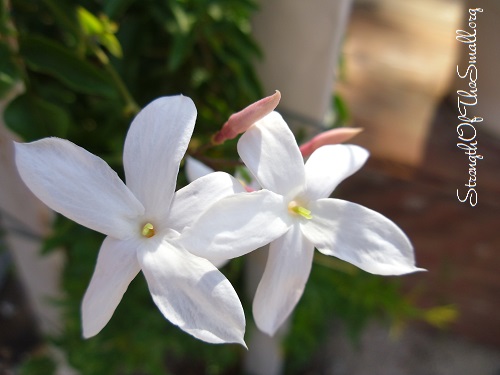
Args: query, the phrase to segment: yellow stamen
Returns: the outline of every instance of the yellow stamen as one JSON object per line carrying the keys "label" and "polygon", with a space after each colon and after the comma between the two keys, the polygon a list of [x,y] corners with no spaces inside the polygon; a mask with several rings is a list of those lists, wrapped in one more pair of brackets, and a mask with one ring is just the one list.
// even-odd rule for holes
{"label": "yellow stamen", "polygon": [[304,207],[299,205],[297,202],[293,201],[289,203],[288,208],[291,213],[302,216],[306,219],[312,219],[311,211]]}
{"label": "yellow stamen", "polygon": [[155,234],[154,226],[150,223],[146,223],[142,229],[141,233],[143,237],[149,238],[153,237]]}

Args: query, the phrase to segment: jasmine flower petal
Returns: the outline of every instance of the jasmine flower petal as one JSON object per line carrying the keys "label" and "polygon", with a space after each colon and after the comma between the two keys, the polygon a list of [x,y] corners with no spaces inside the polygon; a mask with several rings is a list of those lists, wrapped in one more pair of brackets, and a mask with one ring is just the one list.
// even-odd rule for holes
{"label": "jasmine flower petal", "polygon": [[82,225],[94,230],[119,239],[129,238],[135,229],[135,220],[144,213],[144,207],[136,198],[111,168],[101,159],[82,148],[66,140],[55,138],[48,138],[26,144],[15,142],[16,162],[19,173],[24,182],[37,197],[53,210],[60,213]]}
{"label": "jasmine flower petal", "polygon": [[276,112],[272,112],[261,120],[257,122],[242,135],[238,143],[238,153],[243,161],[255,177],[261,186],[274,192],[283,195],[302,187],[305,181],[305,176],[303,159],[295,140],[294,136],[281,116]]}
{"label": "jasmine flower petal", "polygon": [[226,342],[239,343],[245,346],[243,338],[245,327],[245,319],[243,309],[231,284],[208,260],[197,257],[182,249],[172,245],[167,240],[163,240],[159,246],[155,248],[143,246],[138,253],[138,258],[141,265],[154,301],[157,306],[166,318],[186,332],[201,340],[211,343],[222,343]]}
{"label": "jasmine flower petal", "polygon": [[368,151],[363,148],[353,145],[329,145],[321,147],[314,151],[305,164],[306,183],[305,194],[306,198],[312,200],[329,197],[337,186],[345,179],[359,170],[365,163],[369,155]]}
{"label": "jasmine flower petal", "polygon": [[292,226],[288,232],[270,244],[268,259],[265,270],[256,292],[253,303],[253,314],[257,327],[262,331],[272,336],[284,322],[293,310],[301,297],[310,273],[314,251],[314,245],[302,235],[300,226],[297,224]]}
{"label": "jasmine flower petal", "polygon": [[243,255],[274,240],[284,234],[291,225],[292,221],[287,212],[283,197],[267,190],[261,190],[256,192],[236,194],[222,199],[215,203],[199,217],[195,223],[184,231],[179,239],[182,246],[194,254],[210,259],[228,259]]}
{"label": "jasmine flower petal", "polygon": [[157,99],[146,106],[134,119],[129,130],[125,141],[123,158],[127,185],[145,207],[151,220],[162,221],[166,218],[174,194],[180,162],[186,151],[194,126],[196,118],[196,107],[190,98],[183,96],[171,96]]}
{"label": "jasmine flower petal", "polygon": [[310,204],[310,208],[313,213],[313,219],[301,223],[303,233],[323,254],[337,257],[354,265],[368,272],[381,275],[399,275],[423,270],[416,267],[412,245],[403,231],[393,222],[379,213],[357,204],[337,199],[320,199]]}
{"label": "jasmine flower petal", "polygon": [[99,252],[95,269],[89,285],[84,296],[81,309],[82,313],[82,321],[83,335],[86,339],[99,333],[108,322],[113,314],[128,286],[141,269],[136,254],[136,250],[139,246],[139,241],[135,240],[122,241],[107,237],[104,241]]}
{"label": "jasmine flower petal", "polygon": [[238,180],[226,173],[222,172],[214,172],[197,179],[188,185],[178,190],[175,194],[167,221],[169,228],[176,230],[178,232],[182,232],[186,226],[190,226],[195,220],[215,202],[225,197],[238,193],[245,192],[244,188]]}

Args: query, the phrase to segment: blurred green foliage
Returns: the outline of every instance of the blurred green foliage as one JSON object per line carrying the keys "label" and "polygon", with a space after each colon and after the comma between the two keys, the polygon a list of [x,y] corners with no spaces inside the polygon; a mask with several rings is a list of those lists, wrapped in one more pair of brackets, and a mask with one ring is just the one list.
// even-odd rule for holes
{"label": "blurred green foliage", "polygon": [[[64,137],[102,157],[118,172],[122,172],[121,157],[124,138],[131,120],[141,107],[156,97],[181,93],[193,98],[198,110],[198,118],[190,149],[204,144],[231,114],[261,97],[262,93],[253,65],[261,52],[251,37],[249,20],[256,8],[254,0],[10,0],[2,0],[0,12],[0,97],[4,97],[21,80],[26,91],[10,102],[3,116],[9,127],[28,141],[49,136]],[[171,374],[240,374],[244,349],[236,345],[209,345],[194,339],[166,321],[151,300],[142,273],[133,281],[110,322],[100,334],[88,340],[81,339],[80,303],[90,278],[103,237],[60,216],[54,226],[54,235],[46,241],[45,252],[57,247],[66,249],[68,260],[64,276],[65,300],[56,302],[64,309],[65,329],[63,336],[48,338],[67,354],[70,364],[84,375]],[[425,318],[424,313],[412,307],[411,303],[402,297],[399,287],[391,280],[366,274],[338,261],[324,260],[319,256],[304,295],[293,318],[291,331],[284,343],[288,359],[287,373],[300,373],[321,344],[331,318],[341,317],[355,335],[370,318],[385,315],[399,321],[408,318]],[[243,259],[235,259],[222,269],[239,293],[245,307],[247,320],[251,320],[250,300],[243,291]],[[34,358],[24,364],[21,374],[26,375],[52,372],[53,366],[46,357]],[[235,141],[229,141],[211,152],[215,158],[237,159]],[[347,110],[341,98],[335,98],[339,119],[348,118]],[[441,322],[443,314],[428,313],[429,320]],[[185,185],[186,179],[181,173],[178,184]]]}

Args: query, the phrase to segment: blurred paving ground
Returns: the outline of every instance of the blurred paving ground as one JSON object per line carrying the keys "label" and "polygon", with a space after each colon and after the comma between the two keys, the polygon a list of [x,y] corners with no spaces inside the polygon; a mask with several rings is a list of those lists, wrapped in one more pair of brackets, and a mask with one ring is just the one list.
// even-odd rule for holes
{"label": "blurred paving ground", "polygon": [[363,126],[367,131],[352,142],[363,144],[372,151],[372,158],[362,170],[341,184],[338,196],[378,211],[391,219],[404,229],[414,244],[418,266],[426,268],[428,272],[403,277],[407,289],[417,294],[418,305],[425,307],[453,304],[459,312],[459,318],[446,333],[420,326],[412,327],[397,340],[389,337],[388,329],[373,325],[364,333],[358,351],[352,347],[338,327],[334,328],[324,354],[324,370],[313,374],[348,375],[500,375],[500,216],[500,140],[477,125],[478,153],[485,157],[477,165],[477,207],[457,201],[457,188],[464,194],[469,177],[468,155],[458,148],[456,99],[445,98],[451,79],[455,73],[454,31],[457,22],[448,16],[460,9],[460,2],[451,0],[427,0],[419,2],[404,2],[392,0],[364,1],[354,9],[348,32],[345,51],[347,77],[341,85],[341,90],[352,112],[355,126]]}
{"label": "blurred paving ground", "polygon": [[493,349],[476,345],[465,339],[443,334],[438,334],[412,328],[407,330],[397,339],[389,337],[385,328],[373,324],[365,330],[362,337],[357,351],[353,350],[351,343],[339,338],[339,330],[333,331],[328,346],[328,350],[334,357],[327,365],[324,374],[333,375],[500,375],[500,357],[499,352]]}
{"label": "blurred paving ground", "polygon": [[361,204],[385,215],[402,227],[414,244],[418,266],[426,268],[428,272],[402,277],[407,287],[417,292],[419,305],[428,307],[443,304],[453,304],[459,311],[459,318],[447,332],[437,332],[427,327],[413,327],[396,341],[389,337],[387,328],[373,326],[364,333],[358,353],[337,330],[333,331],[328,353],[335,360],[324,374],[341,375],[500,375],[500,272],[500,234],[499,229],[500,205],[499,197],[500,191],[500,142],[485,133],[478,136],[484,158],[479,167],[478,190],[479,203],[475,208],[457,201],[456,190],[464,181],[468,167],[462,153],[456,146],[454,107],[443,102],[433,123],[422,167],[412,171],[391,163],[371,160],[365,168],[342,183],[339,197]]}
{"label": "blurred paving ground", "polygon": [[[371,164],[364,170],[346,181],[342,186],[347,198],[386,214],[405,229],[414,243],[419,264],[429,270],[429,274],[409,276],[408,283],[425,285],[429,290],[422,298],[422,303],[429,304],[452,302],[460,308],[461,317],[454,330],[474,339],[500,347],[500,266],[500,214],[500,142],[477,125],[478,154],[485,156],[477,165],[478,205],[474,207],[457,200],[457,188],[462,198],[468,190],[464,186],[469,180],[469,157],[457,147],[458,110],[451,100],[441,100],[447,90],[433,88],[433,77],[439,86],[451,81],[442,77],[455,74],[455,62],[444,59],[435,58],[426,65],[416,64],[423,56],[437,50],[451,51],[449,44],[457,44],[453,34],[449,35],[450,27],[455,27],[456,21],[433,13],[438,9],[456,11],[458,2],[450,0],[430,0],[393,7],[395,0],[378,0],[373,7],[355,6],[346,41],[346,70],[361,64],[373,68],[379,75],[374,82],[368,74],[363,81],[345,81],[343,86],[348,104],[352,110],[355,125],[367,126],[365,138],[358,138],[372,153]],[[397,143],[399,149],[411,148],[415,142],[422,142],[419,163],[411,163],[394,155],[376,153],[378,146]],[[407,127],[411,128],[420,127],[427,130],[424,138],[397,132],[402,127]],[[419,109],[426,100],[425,108],[439,108],[425,124],[425,118],[419,117]],[[376,117],[366,117],[366,109],[360,111],[360,105],[371,100]],[[366,93],[376,83],[383,94],[382,98]],[[400,47],[408,40],[414,41],[402,52]],[[386,119],[381,132],[378,118]],[[364,55],[362,59],[350,57],[351,53]],[[412,11],[414,15],[411,21],[403,22]],[[362,43],[369,33],[372,43]],[[431,27],[433,33],[423,32]]]}
{"label": "blurred paving ground", "polygon": [[478,165],[478,203],[476,207],[458,201],[455,190],[468,181],[468,161],[461,150],[457,148],[455,130],[456,116],[449,104],[443,104],[434,122],[422,166],[413,172],[406,170],[405,179],[389,176],[401,174],[402,169],[388,163],[381,163],[374,160],[363,170],[344,182],[342,186],[343,197],[371,208],[384,214],[400,225],[410,237],[415,247],[418,264],[428,269],[428,273],[412,275],[406,278],[408,284],[417,285],[425,290],[422,296],[422,304],[453,303],[459,307],[461,317],[456,325],[455,330],[473,339],[500,347],[500,271],[500,234],[499,230],[500,206],[500,164],[500,141],[484,133],[478,135],[481,153],[485,156]]}

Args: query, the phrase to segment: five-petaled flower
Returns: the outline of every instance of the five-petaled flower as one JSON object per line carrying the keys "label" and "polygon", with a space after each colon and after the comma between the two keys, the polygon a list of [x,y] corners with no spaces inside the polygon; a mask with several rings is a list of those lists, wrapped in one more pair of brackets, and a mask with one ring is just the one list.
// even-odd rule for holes
{"label": "five-petaled flower", "polygon": [[253,304],[254,318],[258,328],[272,336],[295,307],[302,294],[310,272],[315,247],[323,254],[334,256],[351,263],[368,272],[383,275],[398,275],[421,270],[415,266],[413,250],[410,242],[402,230],[386,217],[365,207],[343,200],[328,198],[339,183],[359,169],[366,161],[369,152],[359,146],[347,145],[326,145],[315,150],[305,164],[292,133],[280,115],[272,112],[249,128],[238,142],[239,155],[263,189],[257,192],[232,195],[222,199],[213,205],[190,227],[185,230],[178,240],[196,255],[218,259],[238,257],[270,242],[269,255],[264,273],[256,292]]}
{"label": "five-petaled flower", "polygon": [[219,172],[208,175],[175,192],[176,180],[181,160],[186,150],[194,127],[197,112],[193,103],[188,97],[176,96],[157,99],[144,108],[133,121],[126,137],[123,157],[126,185],[103,160],[68,141],[54,138],[40,140],[27,144],[16,144],[16,161],[21,177],[34,194],[52,209],[85,226],[107,235],[101,247],[94,272],[82,304],[83,336],[88,337],[95,335],[107,324],[128,286],[141,269],[144,274],[154,301],[164,316],[174,324],[197,338],[211,343],[236,342],[245,345],[243,339],[245,324],[243,309],[237,295],[229,281],[207,260],[191,254],[177,243],[176,239],[203,211],[220,198],[244,190],[239,182],[227,174]]}

